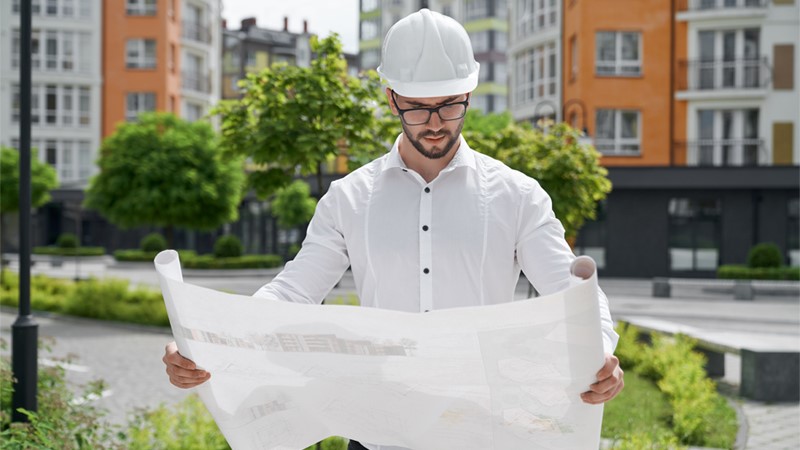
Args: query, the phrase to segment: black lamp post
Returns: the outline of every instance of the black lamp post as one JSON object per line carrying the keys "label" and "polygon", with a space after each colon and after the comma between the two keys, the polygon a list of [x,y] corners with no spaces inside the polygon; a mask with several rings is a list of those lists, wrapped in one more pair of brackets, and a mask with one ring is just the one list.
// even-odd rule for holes
{"label": "black lamp post", "polygon": [[16,380],[12,400],[12,421],[19,422],[27,421],[28,417],[16,410],[20,408],[35,412],[38,408],[36,392],[38,375],[37,368],[37,353],[38,325],[31,314],[30,303],[30,275],[31,245],[30,232],[31,200],[31,153],[30,149],[31,135],[31,8],[31,0],[21,0],[20,11],[20,149],[19,224],[20,243],[19,294],[19,308],[18,317],[12,325],[12,371]]}

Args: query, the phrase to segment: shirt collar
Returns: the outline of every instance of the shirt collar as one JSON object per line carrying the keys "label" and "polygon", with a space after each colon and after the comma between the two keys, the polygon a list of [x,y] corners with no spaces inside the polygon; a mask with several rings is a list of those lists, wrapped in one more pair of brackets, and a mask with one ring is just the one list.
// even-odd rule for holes
{"label": "shirt collar", "polygon": [[[459,135],[460,141],[459,147],[450,163],[442,171],[448,171],[463,166],[476,170],[476,160],[474,150],[470,148],[463,136]],[[383,165],[382,172],[392,168],[408,169],[406,165],[399,153],[399,142],[402,134],[397,137],[392,148],[386,158]]]}

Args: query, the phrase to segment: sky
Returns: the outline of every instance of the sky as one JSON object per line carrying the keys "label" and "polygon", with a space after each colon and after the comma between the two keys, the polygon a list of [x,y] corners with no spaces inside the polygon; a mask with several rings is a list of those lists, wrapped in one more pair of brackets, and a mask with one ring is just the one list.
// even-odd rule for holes
{"label": "sky", "polygon": [[359,4],[358,0],[223,0],[223,6],[222,17],[227,20],[228,28],[238,29],[242,18],[256,16],[258,27],[272,29],[282,29],[284,16],[289,18],[289,32],[302,32],[303,20],[307,20],[310,32],[325,37],[334,32],[338,33],[342,39],[345,53],[357,53],[358,49]]}

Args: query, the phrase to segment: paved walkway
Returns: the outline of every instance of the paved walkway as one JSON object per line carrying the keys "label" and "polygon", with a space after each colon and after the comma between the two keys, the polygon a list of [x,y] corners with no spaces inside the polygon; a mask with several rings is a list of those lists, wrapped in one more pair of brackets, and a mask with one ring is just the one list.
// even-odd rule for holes
{"label": "paved walkway", "polygon": [[[171,340],[167,330],[114,324],[75,318],[36,316],[40,326],[40,336],[54,336],[57,340],[54,349],[55,356],[71,353],[79,355],[79,359],[67,373],[70,380],[79,384],[99,377],[109,382],[107,395],[98,401],[98,405],[109,409],[111,421],[122,423],[133,407],[153,408],[161,402],[174,403],[185,397],[188,392],[169,386],[160,360],[165,343]],[[601,279],[601,285],[609,297],[613,316],[634,316],[658,318],[718,332],[735,333],[739,332],[769,340],[794,341],[800,347],[800,299],[788,297],[760,297],[753,301],[736,301],[725,295],[707,293],[699,290],[673,293],[677,298],[663,299],[650,297],[651,283],[646,280]],[[736,399],[745,418],[746,440],[737,448],[759,450],[800,449],[800,403],[768,404]],[[34,271],[73,279],[77,271],[81,275],[127,278],[136,283],[157,287],[158,283],[152,264],[113,266],[83,264],[78,268],[66,261],[62,267],[54,268],[39,263]],[[233,274],[185,274],[185,281],[207,287],[234,293],[251,294],[274,276],[276,270]],[[327,298],[331,300],[354,295],[354,282],[349,272]],[[10,342],[9,331],[16,312],[4,307],[0,312],[0,337]],[[726,355],[726,383],[738,384],[738,356]],[[522,279],[517,290],[517,298],[525,298],[528,286]]]}

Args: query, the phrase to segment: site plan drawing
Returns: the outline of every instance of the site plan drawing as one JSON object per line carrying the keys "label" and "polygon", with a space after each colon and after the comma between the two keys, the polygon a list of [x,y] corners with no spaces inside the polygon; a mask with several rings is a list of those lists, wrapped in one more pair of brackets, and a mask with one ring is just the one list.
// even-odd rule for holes
{"label": "site plan drawing", "polygon": [[598,449],[603,406],[583,403],[578,395],[587,390],[604,362],[596,275],[556,294],[503,304],[412,313],[338,305],[310,305],[224,293],[183,282],[178,254],[170,249],[157,255],[155,263],[178,352],[212,374],[209,381],[195,388],[233,449],[302,449],[330,436],[340,436],[368,443],[419,450],[554,449]]}

